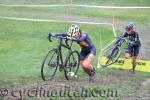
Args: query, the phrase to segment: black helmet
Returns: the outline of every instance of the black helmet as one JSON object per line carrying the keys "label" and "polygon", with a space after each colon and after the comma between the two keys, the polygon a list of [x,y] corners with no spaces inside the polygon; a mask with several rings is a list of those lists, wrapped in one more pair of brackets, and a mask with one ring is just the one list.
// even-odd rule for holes
{"label": "black helmet", "polygon": [[125,30],[130,31],[132,28],[133,30],[134,25],[131,21],[125,28]]}

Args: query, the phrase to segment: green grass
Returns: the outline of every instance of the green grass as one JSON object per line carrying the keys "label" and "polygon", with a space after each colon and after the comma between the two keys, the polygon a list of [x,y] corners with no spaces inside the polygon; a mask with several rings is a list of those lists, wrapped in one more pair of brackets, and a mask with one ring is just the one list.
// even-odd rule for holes
{"label": "green grass", "polygon": [[[150,13],[149,9],[138,9],[138,11],[135,9],[116,9],[114,10],[110,9],[106,9],[88,8],[78,8],[74,7],[69,9],[69,10],[64,7],[57,7],[53,8],[46,7],[42,8],[38,7],[8,7],[0,6],[1,16],[11,16],[31,18],[49,18],[49,16],[53,16],[60,14],[67,15],[68,17],[76,15],[91,17],[93,17],[100,18],[98,17],[105,18],[112,18],[112,12],[114,12],[115,19],[124,20],[134,21],[142,23],[149,23],[150,15],[147,13]],[[40,16],[41,14],[46,16]]]}
{"label": "green grass", "polygon": [[150,4],[149,0],[131,0],[133,1],[129,0],[125,0],[127,1],[121,0],[112,0],[114,1],[110,0],[104,0],[106,1],[102,0],[91,0],[93,1],[89,0],[41,0],[43,1],[39,0],[34,1],[36,0],[1,0],[0,3],[11,4],[67,4],[73,2],[71,3],[80,4],[89,4],[104,5],[109,5],[124,6],[149,6]]}
{"label": "green grass", "polygon": [[[1,69],[2,67],[0,74],[1,72],[0,80],[4,81],[9,78],[11,82],[11,79],[21,79],[22,77],[39,79],[40,71],[40,65],[43,57],[46,52],[49,48],[55,47],[56,43],[56,41],[53,42],[55,43],[49,43],[47,39],[46,38],[48,33],[51,32],[66,32],[68,25],[64,26],[64,24],[51,23],[33,22],[14,21],[10,20],[4,20],[0,19],[0,24],[4,27],[0,27],[1,32],[0,35],[0,52],[1,58],[0,56]],[[83,30],[87,31],[96,45],[97,49],[97,52],[100,52],[100,46],[99,41],[95,40],[98,36],[99,39],[99,34],[102,33],[101,30],[102,29],[105,34],[108,34],[108,36],[102,35],[106,40],[104,43],[106,44],[107,42],[112,40],[113,39],[113,35],[111,30],[107,30],[104,28],[100,28],[91,26],[80,25],[83,29]],[[76,50],[79,46],[75,48]],[[95,65],[96,67],[96,63],[95,61]],[[97,31],[92,31],[95,30]]]}

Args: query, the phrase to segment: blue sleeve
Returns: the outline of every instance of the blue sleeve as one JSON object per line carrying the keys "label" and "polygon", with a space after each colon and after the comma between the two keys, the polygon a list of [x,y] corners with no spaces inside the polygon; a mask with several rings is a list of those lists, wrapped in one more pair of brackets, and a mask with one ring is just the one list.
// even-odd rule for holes
{"label": "blue sleeve", "polygon": [[87,35],[86,34],[82,34],[82,36],[78,38],[74,38],[71,40],[78,42],[80,42],[86,39]]}

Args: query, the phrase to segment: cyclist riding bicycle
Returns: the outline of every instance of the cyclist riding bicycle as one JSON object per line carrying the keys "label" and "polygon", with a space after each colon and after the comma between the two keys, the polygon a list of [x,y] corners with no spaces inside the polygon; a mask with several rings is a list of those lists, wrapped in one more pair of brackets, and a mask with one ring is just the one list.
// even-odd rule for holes
{"label": "cyclist riding bicycle", "polygon": [[129,23],[125,28],[125,32],[126,31],[123,35],[123,37],[126,37],[128,41],[128,44],[125,50],[125,58],[127,59],[131,57],[132,57],[132,68],[131,73],[133,73],[134,75],[135,71],[135,68],[137,64],[136,62],[137,56],[138,56],[141,45],[141,43],[139,39],[138,33],[134,31],[133,26],[134,28],[134,24],[133,23]]}
{"label": "cyclist riding bicycle", "polygon": [[70,39],[76,42],[80,45],[81,49],[80,54],[80,64],[85,72],[89,75],[89,81],[94,81],[95,77],[96,77],[96,73],[95,68],[91,65],[93,64],[91,64],[94,59],[96,55],[96,49],[92,42],[91,41],[87,33],[83,32],[82,33],[78,25],[74,24],[72,25],[71,25],[67,33],[63,34],[58,34],[56,35],[66,36],[70,37]]}

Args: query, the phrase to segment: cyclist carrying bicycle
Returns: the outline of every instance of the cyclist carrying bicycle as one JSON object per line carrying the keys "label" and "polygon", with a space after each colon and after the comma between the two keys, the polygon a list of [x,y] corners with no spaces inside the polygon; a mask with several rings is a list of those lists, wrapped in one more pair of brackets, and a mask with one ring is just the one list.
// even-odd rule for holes
{"label": "cyclist carrying bicycle", "polygon": [[89,81],[94,81],[95,77],[96,77],[96,73],[95,69],[92,65],[92,61],[93,61],[96,55],[96,49],[92,42],[91,41],[87,33],[83,32],[82,33],[78,25],[74,24],[72,24],[69,28],[68,32],[64,34],[57,34],[59,35],[66,36],[70,37],[70,39],[76,42],[80,45],[81,49],[80,54],[80,64],[85,72],[89,75]]}
{"label": "cyclist carrying bicycle", "polygon": [[131,57],[132,57],[132,68],[131,73],[133,73],[134,75],[135,71],[135,68],[137,64],[136,62],[137,56],[138,56],[141,45],[141,43],[139,39],[138,33],[133,30],[134,23],[133,25],[133,23],[129,23],[125,28],[125,32],[126,31],[123,35],[123,37],[126,37],[128,41],[128,44],[125,50],[125,58],[127,59]]}

